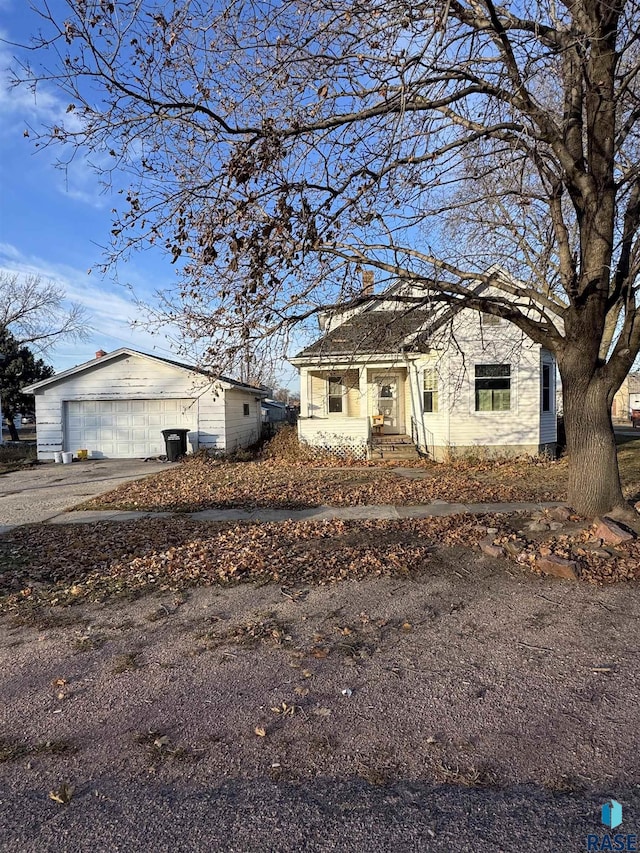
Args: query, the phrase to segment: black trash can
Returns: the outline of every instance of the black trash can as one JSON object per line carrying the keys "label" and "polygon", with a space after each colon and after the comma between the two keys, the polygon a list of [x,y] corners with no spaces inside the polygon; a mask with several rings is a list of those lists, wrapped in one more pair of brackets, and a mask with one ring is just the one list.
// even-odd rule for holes
{"label": "black trash can", "polygon": [[173,462],[178,460],[182,456],[186,455],[187,449],[187,439],[188,429],[179,428],[161,430],[165,441],[166,455],[169,461]]}

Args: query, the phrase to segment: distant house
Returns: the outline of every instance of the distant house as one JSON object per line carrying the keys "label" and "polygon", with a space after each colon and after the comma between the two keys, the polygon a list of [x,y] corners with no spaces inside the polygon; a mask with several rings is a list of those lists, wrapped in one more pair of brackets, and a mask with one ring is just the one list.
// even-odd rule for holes
{"label": "distant house", "polygon": [[617,393],[615,394],[612,406],[612,417],[616,420],[629,420],[631,411],[640,409],[640,373],[636,372],[632,372],[626,377]]}
{"label": "distant house", "polygon": [[288,408],[285,403],[271,399],[266,399],[261,402],[262,412],[262,419],[264,423],[269,423],[273,424],[287,421],[288,417]]}
{"label": "distant house", "polygon": [[38,459],[51,459],[56,451],[87,449],[91,458],[141,458],[162,455],[165,451],[162,429],[181,428],[188,429],[188,448],[191,453],[201,448],[223,452],[231,452],[250,445],[261,436],[261,402],[266,392],[225,377],[212,378],[194,366],[127,348],[121,348],[110,353],[98,352],[96,358],[27,387],[23,391],[35,394]]}
{"label": "distant house", "polygon": [[370,456],[376,443],[395,435],[397,442],[412,443],[420,453],[438,460],[482,450],[483,454],[510,455],[554,453],[556,445],[556,366],[553,354],[524,336],[515,326],[503,320],[467,309],[456,311],[441,305],[432,310],[410,309],[396,301],[372,294],[364,303],[321,318],[322,337],[291,359],[300,372],[300,414],[298,430],[300,440],[314,446],[349,451],[360,457]]}

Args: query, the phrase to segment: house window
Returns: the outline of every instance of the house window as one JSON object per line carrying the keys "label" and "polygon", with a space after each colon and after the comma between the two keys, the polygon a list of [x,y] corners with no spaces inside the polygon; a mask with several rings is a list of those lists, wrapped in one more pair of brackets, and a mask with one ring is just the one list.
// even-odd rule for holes
{"label": "house window", "polygon": [[248,403],[244,403],[243,406],[243,415],[245,416],[249,416],[250,414],[250,406]]}
{"label": "house window", "polygon": [[547,364],[543,364],[542,373],[542,412],[552,412],[552,392],[551,369],[551,365]]}
{"label": "house window", "polygon": [[343,409],[343,399],[344,389],[342,381],[342,377],[336,376],[332,376],[328,378],[328,409],[329,413],[342,413]]}
{"label": "house window", "polygon": [[482,313],[481,316],[481,323],[483,327],[489,327],[496,326],[500,325],[501,318],[497,316],[490,314],[486,314]]}
{"label": "house window", "polygon": [[428,368],[424,371],[423,394],[423,411],[426,413],[434,413],[438,411],[438,376],[435,368]]}
{"label": "house window", "polygon": [[509,411],[511,404],[511,383],[510,364],[486,364],[475,366],[475,410],[480,412],[489,411]]}

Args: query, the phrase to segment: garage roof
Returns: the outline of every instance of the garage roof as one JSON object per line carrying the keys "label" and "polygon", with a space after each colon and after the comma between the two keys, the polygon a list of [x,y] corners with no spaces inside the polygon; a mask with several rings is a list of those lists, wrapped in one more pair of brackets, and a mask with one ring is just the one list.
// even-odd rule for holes
{"label": "garage roof", "polygon": [[34,393],[43,388],[61,381],[71,376],[90,369],[94,369],[125,355],[145,358],[154,361],[165,363],[182,370],[207,376],[221,384],[224,388],[237,390],[263,397],[268,396],[268,392],[260,388],[246,384],[222,375],[216,375],[199,367],[163,357],[142,352],[127,347],[123,347],[61,372],[41,381],[28,386],[22,389],[22,393]]}

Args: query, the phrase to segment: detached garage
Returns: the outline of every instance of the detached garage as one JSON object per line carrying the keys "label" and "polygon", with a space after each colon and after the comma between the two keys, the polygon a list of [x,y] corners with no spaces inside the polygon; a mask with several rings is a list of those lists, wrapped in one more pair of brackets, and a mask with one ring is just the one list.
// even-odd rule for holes
{"label": "detached garage", "polygon": [[228,453],[247,446],[259,439],[261,427],[261,400],[267,395],[263,390],[223,377],[213,378],[193,366],[122,347],[111,353],[98,352],[95,359],[25,388],[25,392],[35,394],[38,456],[41,460],[52,459],[56,451],[88,450],[90,458],[141,458],[162,455],[165,451],[162,429],[188,428],[188,450],[194,452],[201,447]]}

